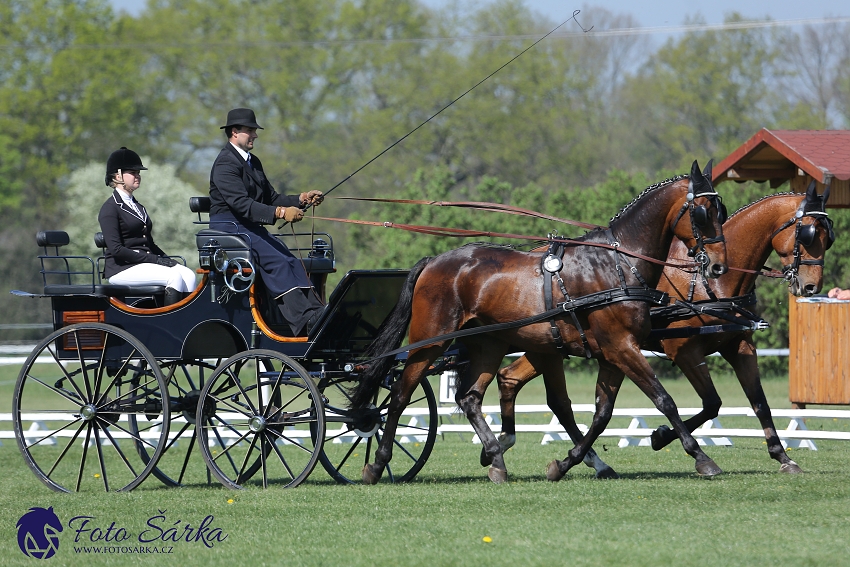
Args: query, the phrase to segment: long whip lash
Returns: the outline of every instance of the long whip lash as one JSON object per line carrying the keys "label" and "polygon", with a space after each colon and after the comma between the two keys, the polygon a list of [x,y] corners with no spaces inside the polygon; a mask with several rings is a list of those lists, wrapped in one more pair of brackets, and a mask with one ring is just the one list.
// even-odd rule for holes
{"label": "long whip lash", "polygon": [[574,10],[572,17],[557,26],[495,70],[459,96],[447,104],[438,111],[425,120],[409,132],[386,148],[335,185],[324,194],[327,195],[397,145],[423,126],[462,98],[477,87],[483,83],[552,34],[571,20],[575,20],[585,33],[589,32],[592,28],[585,30],[578,22],[576,17],[580,12],[580,10]]}

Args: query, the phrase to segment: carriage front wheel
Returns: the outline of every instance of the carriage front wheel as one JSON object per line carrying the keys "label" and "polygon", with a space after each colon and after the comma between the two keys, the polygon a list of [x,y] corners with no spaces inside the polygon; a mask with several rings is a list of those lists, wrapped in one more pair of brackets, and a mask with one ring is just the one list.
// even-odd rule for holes
{"label": "carriage front wheel", "polygon": [[196,425],[197,442],[209,470],[225,487],[238,489],[250,484],[295,487],[306,479],[315,466],[324,440],[325,416],[321,394],[305,369],[291,358],[271,350],[250,350],[233,356],[222,363],[210,377],[201,393],[197,408]]}
{"label": "carriage front wheel", "polygon": [[[349,392],[357,383],[347,376],[333,377],[329,375],[319,380],[319,388],[325,397],[325,405],[327,425],[324,444],[320,457],[320,462],[330,476],[340,483],[360,484],[363,466],[374,461],[375,453],[384,435],[386,417],[388,412],[392,385],[389,380],[383,384],[368,408],[352,410],[348,408],[350,400]],[[430,383],[426,378],[417,386],[399,423],[393,442],[393,458],[387,465],[386,473],[382,478],[385,482],[398,483],[411,481],[422,468],[430,455],[436,439],[438,424],[437,402]]]}
{"label": "carriage front wheel", "polygon": [[[13,422],[17,442],[27,464],[40,480],[53,490],[67,492],[101,488],[107,491],[126,491],[135,488],[150,474],[168,441],[170,414],[167,387],[156,360],[147,348],[128,332],[110,325],[98,323],[81,323],[62,328],[41,341],[26,360],[17,380],[13,396]],[[161,425],[144,431],[131,430],[128,422],[131,417],[142,416]],[[135,448],[136,443],[146,446],[147,458],[141,459]]]}

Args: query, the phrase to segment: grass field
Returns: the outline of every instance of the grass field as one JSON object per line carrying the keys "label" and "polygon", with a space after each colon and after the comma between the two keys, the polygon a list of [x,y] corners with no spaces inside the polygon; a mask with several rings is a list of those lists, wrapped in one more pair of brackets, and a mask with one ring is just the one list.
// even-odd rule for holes
{"label": "grass field", "polygon": [[[377,565],[579,565],[665,566],[670,565],[849,565],[850,517],[850,443],[818,441],[818,451],[803,450],[790,452],[807,474],[795,476],[780,475],[760,439],[735,439],[733,447],[711,447],[706,450],[726,473],[708,481],[694,476],[693,462],[677,444],[657,453],[643,447],[617,448],[614,440],[596,446],[602,457],[622,475],[619,481],[597,481],[586,466],[575,467],[561,483],[545,482],[543,472],[550,459],[563,457],[570,445],[563,443],[540,446],[540,434],[525,434],[506,456],[511,480],[505,485],[492,485],[478,462],[479,447],[453,433],[438,441],[426,466],[413,484],[369,486],[337,486],[320,467],[298,489],[252,489],[236,492],[200,483],[181,489],[165,489],[152,477],[130,494],[91,493],[67,495],[50,492],[26,467],[13,441],[0,446],[0,553],[2,565],[31,565],[38,562],[21,554],[16,541],[16,521],[31,507],[52,507],[65,525],[58,552],[49,565]],[[87,527],[123,529],[130,539],[119,543],[101,541],[95,545],[120,547],[172,546],[172,554],[75,553],[75,546],[89,545],[90,531],[82,533],[78,544],[68,522],[75,516],[92,516]],[[207,526],[228,537],[210,549],[199,542],[176,541],[187,523],[196,528],[208,516],[215,516]],[[715,377],[726,406],[747,405],[737,381],[728,374]],[[571,395],[576,403],[592,402],[592,376],[570,376]],[[684,380],[665,380],[666,386],[681,407],[700,405]],[[768,398],[774,407],[787,407],[787,379],[765,380]],[[648,407],[648,401],[630,384],[624,387],[618,407]],[[533,383],[521,394],[520,403],[541,403],[542,390]],[[0,394],[8,408],[11,389],[7,373],[0,373]],[[166,541],[138,544],[140,534],[163,535]],[[810,423],[808,427],[847,427],[830,423]]]}

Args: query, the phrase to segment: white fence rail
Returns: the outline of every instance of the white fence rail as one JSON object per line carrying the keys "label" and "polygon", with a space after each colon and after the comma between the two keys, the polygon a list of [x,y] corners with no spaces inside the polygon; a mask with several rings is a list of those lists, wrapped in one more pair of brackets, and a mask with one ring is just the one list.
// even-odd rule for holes
{"label": "white fence rail", "polygon": [[[816,449],[815,440],[850,440],[850,431],[807,430],[806,419],[850,420],[850,410],[773,409],[772,414],[775,419],[790,420],[785,429],[777,430],[784,447]],[[721,408],[719,417],[696,429],[693,435],[701,445],[733,445],[731,438],[763,438],[764,434],[751,407]],[[667,421],[657,409],[614,408],[613,417],[629,417],[631,422],[624,428],[607,428],[600,437],[617,438],[619,447],[650,445],[649,437],[654,429],[646,421],[651,418],[656,425]],[[541,444],[569,440],[564,429],[545,405],[516,405],[516,414],[530,414],[543,416],[539,423],[521,423],[516,426],[517,433],[538,433],[542,435]],[[398,434],[404,436],[400,442],[423,441],[420,427],[427,424],[428,412],[427,408],[410,408],[404,412]],[[55,434],[46,424],[51,420],[63,420],[67,423],[75,417],[69,414],[60,417],[56,414],[24,413],[23,419],[28,425],[25,437],[33,441]],[[444,435],[450,433],[475,434],[465,417],[452,407],[439,407],[437,413],[441,417],[437,432]],[[724,428],[719,420],[730,417],[745,417],[752,420],[754,428]],[[501,423],[498,406],[484,406],[483,410],[493,432],[499,432]],[[12,413],[0,413],[0,440],[14,439],[14,432],[2,424],[11,423]],[[590,404],[575,404],[573,408],[579,422],[586,414],[588,422],[595,408]],[[680,414],[686,418],[699,412],[701,408],[679,408]],[[237,432],[222,429],[221,433],[225,442],[238,437]],[[347,432],[334,442],[352,441],[357,433]],[[129,434],[119,430],[112,434],[117,439],[129,439]],[[307,436],[309,431],[287,432],[292,437]],[[144,433],[145,438],[157,439],[159,435],[154,430]],[[74,434],[69,431],[57,432],[56,437],[69,437]],[[580,423],[579,428],[585,432],[588,427]],[[473,436],[472,443],[478,443],[477,436]],[[191,432],[185,432],[187,439]]]}

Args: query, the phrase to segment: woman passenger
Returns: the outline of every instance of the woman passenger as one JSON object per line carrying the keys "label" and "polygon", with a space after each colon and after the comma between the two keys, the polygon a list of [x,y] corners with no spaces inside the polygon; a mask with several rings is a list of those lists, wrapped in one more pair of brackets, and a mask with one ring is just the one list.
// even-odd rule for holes
{"label": "woman passenger", "polygon": [[176,303],[195,288],[195,272],[170,258],[154,241],[152,234],[152,222],[145,209],[132,195],[141,185],[141,170],[146,170],[136,152],[123,147],[109,155],[106,166],[106,185],[113,188],[113,193],[102,206],[98,218],[106,245],[105,262],[105,276],[112,285],[165,285],[165,305]]}

